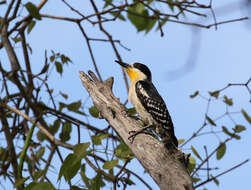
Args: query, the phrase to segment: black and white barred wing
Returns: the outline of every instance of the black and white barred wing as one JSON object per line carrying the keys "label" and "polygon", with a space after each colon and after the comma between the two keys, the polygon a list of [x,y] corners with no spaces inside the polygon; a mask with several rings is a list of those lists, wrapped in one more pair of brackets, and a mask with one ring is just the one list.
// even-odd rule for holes
{"label": "black and white barred wing", "polygon": [[165,103],[152,83],[151,83],[147,81],[138,81],[136,84],[136,93],[141,102],[144,107],[151,115],[156,122],[163,125],[166,129],[173,130],[173,124],[170,116],[166,107]]}
{"label": "black and white barred wing", "polygon": [[176,137],[175,137],[173,124],[164,101],[163,100],[156,89],[153,84],[147,81],[138,81],[136,84],[136,93],[142,104],[147,111],[147,112],[151,114],[152,118],[156,121],[157,124],[155,132],[158,134],[167,145],[169,144],[171,139],[171,144],[175,145],[176,147],[178,146],[178,142]]}

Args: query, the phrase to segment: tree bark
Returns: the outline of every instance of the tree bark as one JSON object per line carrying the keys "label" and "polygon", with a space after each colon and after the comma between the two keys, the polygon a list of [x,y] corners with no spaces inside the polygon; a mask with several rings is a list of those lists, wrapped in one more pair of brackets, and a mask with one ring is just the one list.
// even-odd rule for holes
{"label": "tree bark", "polygon": [[113,127],[124,141],[130,148],[136,157],[145,169],[159,186],[161,190],[194,190],[192,180],[183,162],[181,161],[184,156],[181,151],[175,151],[167,149],[164,144],[155,139],[151,135],[141,134],[137,135],[132,144],[128,139],[130,131],[134,131],[142,128],[142,123],[136,119],[130,116],[124,106],[120,103],[119,99],[114,96],[112,92],[113,78],[110,78],[103,82],[99,81],[95,75],[95,74],[89,71],[89,76],[83,72],[80,72],[80,77],[84,86],[92,98],[94,105],[96,106],[103,118],[107,120],[109,124]]}

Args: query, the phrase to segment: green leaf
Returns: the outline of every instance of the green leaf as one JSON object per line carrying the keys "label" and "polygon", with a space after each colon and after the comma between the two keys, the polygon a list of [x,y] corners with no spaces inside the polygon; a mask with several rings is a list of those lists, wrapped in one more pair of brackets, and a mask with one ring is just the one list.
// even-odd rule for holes
{"label": "green leaf", "polygon": [[114,11],[109,13],[115,17],[113,18],[118,18],[123,21],[126,21],[125,17],[122,15],[120,11]]}
{"label": "green leaf", "polygon": [[101,141],[99,137],[97,136],[91,136],[92,141],[94,145],[100,145],[101,143]]}
{"label": "green leaf", "polygon": [[62,75],[63,69],[62,64],[60,62],[56,61],[55,60],[56,69],[59,74],[60,72],[60,75]]}
{"label": "green leaf", "polygon": [[23,41],[22,40],[22,38],[20,37],[16,37],[11,39],[16,43]]}
{"label": "green leaf", "polygon": [[56,133],[58,130],[60,126],[61,122],[60,118],[59,120],[58,118],[57,120],[55,120],[53,124],[49,129],[49,130],[53,135],[56,134]]}
{"label": "green leaf", "polygon": [[59,136],[60,136],[60,139],[64,142],[68,141],[70,138],[70,134],[72,130],[72,126],[71,123],[67,122],[63,124],[62,130]]}
{"label": "green leaf", "polygon": [[148,23],[145,29],[146,33],[146,34],[151,31],[155,24],[156,24],[157,20],[156,18],[151,18],[153,19],[149,19],[148,22]]}
{"label": "green leaf", "polygon": [[149,23],[150,18],[146,18],[150,16],[149,15],[148,10],[146,10],[144,5],[141,3],[137,3],[137,4],[131,7],[128,7],[128,15],[127,13],[128,18],[131,22],[136,28],[138,32],[139,32],[146,29]]}
{"label": "green leaf", "polygon": [[63,108],[67,108],[69,106],[65,104],[66,103],[60,102],[59,103],[59,111],[62,111]]}
{"label": "green leaf", "polygon": [[185,139],[179,139],[178,142],[179,145],[185,142]]}
{"label": "green leaf", "polygon": [[228,98],[225,94],[223,98],[225,99],[223,100],[227,105],[232,106],[233,104],[232,98]]}
{"label": "green leaf", "polygon": [[194,170],[196,164],[196,160],[191,156],[189,158],[188,169],[190,173]]}
{"label": "green leaf", "polygon": [[78,159],[81,159],[86,156],[89,152],[88,153],[87,149],[90,145],[90,143],[88,142],[86,143],[82,143],[78,144],[73,147],[74,153],[76,155],[80,158]]}
{"label": "green leaf", "polygon": [[126,110],[130,113],[128,114],[135,115],[137,113],[135,107],[131,107],[133,108],[129,108]]}
{"label": "green leaf", "polygon": [[167,0],[168,5],[171,11],[174,12],[174,4],[172,0]]}
{"label": "green leaf", "polygon": [[243,108],[241,111],[245,119],[251,124],[251,118]]}
{"label": "green leaf", "polygon": [[90,189],[82,188],[81,188],[77,186],[73,185],[73,187],[72,185],[70,190],[88,190]]}
{"label": "green leaf", "polygon": [[48,89],[48,91],[51,95],[54,91],[54,89]]}
{"label": "green leaf", "polygon": [[48,68],[49,68],[49,64],[46,63],[43,67],[39,74],[40,75],[46,72],[47,72]]}
{"label": "green leaf", "polygon": [[108,161],[104,162],[103,169],[105,169],[109,170],[118,165],[118,160],[110,160],[112,161]]}
{"label": "green leaf", "polygon": [[152,0],[148,0],[147,3],[149,5],[154,1]]}
{"label": "green leaf", "polygon": [[228,130],[225,126],[222,126],[222,128],[223,132],[229,136],[238,140],[240,139],[240,136],[230,132]]}
{"label": "green leaf", "polygon": [[108,134],[101,134],[99,135],[91,136],[92,141],[94,145],[100,145],[102,140],[103,139],[108,137]]}
{"label": "green leaf", "polygon": [[197,92],[194,92],[194,94],[190,95],[190,98],[195,98],[199,93],[199,91],[195,91]]}
{"label": "green leaf", "polygon": [[33,3],[29,2],[25,4],[25,6],[27,10],[33,18],[35,18],[39,20],[41,20],[41,15],[39,14],[39,10]]}
{"label": "green leaf", "polygon": [[122,180],[125,180],[125,183],[129,185],[137,185],[130,179],[128,178],[126,178]]}
{"label": "green leaf", "polygon": [[37,183],[36,182],[32,182],[28,184],[23,190],[33,190],[36,184],[37,186]]}
{"label": "green leaf", "polygon": [[55,58],[55,55],[51,55],[53,56],[50,56],[50,62],[54,62]]}
{"label": "green leaf", "polygon": [[105,4],[103,8],[103,9],[110,5],[110,2],[111,4],[113,0],[105,0],[106,3]]}
{"label": "green leaf", "polygon": [[196,155],[194,156],[198,157],[202,162],[202,158],[201,157],[197,151],[192,145],[191,148],[192,152]]}
{"label": "green leaf", "polygon": [[93,190],[100,190],[100,186],[101,187],[105,185],[103,181],[102,180],[102,175],[99,171],[96,176],[91,180],[91,186]]}
{"label": "green leaf", "polygon": [[32,190],[55,190],[55,189],[52,184],[51,184],[47,182],[39,182],[41,183],[37,183],[37,184],[33,186]]}
{"label": "green leaf", "polygon": [[8,156],[8,152],[7,149],[5,149],[1,147],[0,148],[0,161],[4,162]]}
{"label": "green leaf", "polygon": [[41,177],[42,177],[45,172],[45,170],[38,170],[40,171],[36,171],[34,174],[34,180],[36,181]]}
{"label": "green leaf", "polygon": [[29,24],[27,30],[28,35],[34,27],[36,23],[34,20],[31,20]]}
{"label": "green leaf", "polygon": [[65,63],[72,62],[70,58],[63,54],[62,53],[60,57],[63,64]]}
{"label": "green leaf", "polygon": [[234,132],[239,133],[247,129],[246,128],[246,127],[242,125],[236,125],[234,129],[233,128]]}
{"label": "green leaf", "polygon": [[65,99],[67,100],[68,99],[68,95],[60,91],[59,90],[60,95]]}
{"label": "green leaf", "polygon": [[219,183],[218,179],[211,175],[210,174],[211,178],[213,178],[214,183],[215,183],[218,187]]}
{"label": "green leaf", "polygon": [[200,178],[192,177],[193,184],[194,183],[196,183],[200,181],[202,179]]}
{"label": "green leaf", "polygon": [[90,184],[90,179],[86,176],[85,171],[85,165],[82,165],[80,174],[82,179],[83,180],[85,184],[88,189],[91,189]]}
{"label": "green leaf", "polygon": [[134,158],[134,155],[130,149],[124,141],[123,141],[116,147],[115,151],[115,155],[119,158],[123,160],[125,160],[129,159]]}
{"label": "green leaf", "polygon": [[108,137],[110,135],[106,133],[102,133],[104,134],[100,134],[99,137],[100,139],[104,139]]}
{"label": "green leaf", "polygon": [[67,106],[68,110],[71,111],[77,112],[81,106],[82,102],[81,104],[81,100],[80,100],[76,102],[74,102],[72,103]]}
{"label": "green leaf", "polygon": [[40,148],[36,153],[36,159],[37,161],[40,160],[43,155],[45,151],[45,147],[41,146]]}
{"label": "green leaf", "polygon": [[28,180],[30,177],[25,177],[27,178],[22,178],[17,180],[14,184],[14,187],[17,187],[24,184],[24,182]]}
{"label": "green leaf", "polygon": [[69,182],[70,182],[70,181],[77,173],[81,166],[81,160],[77,155],[73,154],[69,154],[64,161],[60,169],[59,176],[58,175],[58,180],[60,180],[63,175],[65,179],[65,180]]}
{"label": "green leaf", "polygon": [[216,98],[216,100],[219,96],[220,92],[219,90],[215,90],[217,91],[209,92],[210,96],[212,96]]}
{"label": "green leaf", "polygon": [[5,4],[6,4],[6,0],[2,0],[0,3],[0,5]]}
{"label": "green leaf", "polygon": [[226,149],[226,144],[224,143],[220,143],[219,148],[217,150],[216,156],[217,160],[219,160],[225,155]]}
{"label": "green leaf", "polygon": [[46,139],[47,139],[47,137],[42,131],[38,131],[37,134],[37,136],[38,140],[42,142],[43,141]]}
{"label": "green leaf", "polygon": [[216,126],[216,123],[207,115],[206,114],[206,119],[211,125]]}
{"label": "green leaf", "polygon": [[89,108],[89,112],[91,115],[92,116],[96,118],[100,117],[99,116],[99,110],[94,106],[93,106]]}

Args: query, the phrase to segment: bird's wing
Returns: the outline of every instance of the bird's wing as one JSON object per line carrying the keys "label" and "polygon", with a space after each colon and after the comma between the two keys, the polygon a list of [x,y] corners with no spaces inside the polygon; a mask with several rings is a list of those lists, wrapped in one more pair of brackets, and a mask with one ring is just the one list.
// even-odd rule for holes
{"label": "bird's wing", "polygon": [[153,84],[147,81],[138,81],[136,84],[136,93],[142,104],[146,110],[150,113],[154,120],[155,120],[163,125],[168,129],[171,130],[169,129],[173,130],[173,124],[164,101],[156,89]]}

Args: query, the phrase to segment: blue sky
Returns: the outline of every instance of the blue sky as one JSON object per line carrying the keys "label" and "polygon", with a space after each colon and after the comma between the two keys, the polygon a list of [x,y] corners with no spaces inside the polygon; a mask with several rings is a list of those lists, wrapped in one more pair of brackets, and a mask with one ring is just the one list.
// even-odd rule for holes
{"label": "blue sky", "polygon": [[[192,99],[188,96],[198,90],[205,96],[208,96],[208,91],[213,91],[221,88],[230,83],[239,83],[246,82],[251,75],[251,56],[250,52],[251,34],[250,30],[247,26],[251,21],[242,21],[218,26],[217,32],[213,27],[209,29],[198,29],[194,36],[194,29],[188,26],[170,23],[166,24],[164,28],[165,36],[161,38],[159,32],[152,31],[148,34],[138,33],[132,24],[125,22],[118,22],[114,24],[107,24],[106,29],[112,34],[114,39],[119,39],[123,45],[131,49],[131,52],[119,47],[120,54],[125,62],[140,62],[145,64],[151,69],[154,83],[166,102],[174,123],[176,134],[179,139],[186,139],[203,124],[204,116],[207,102],[200,98]],[[28,41],[33,49],[32,60],[34,71],[40,71],[45,49],[63,53],[71,58],[73,64],[66,67],[63,76],[55,75],[51,76],[51,86],[70,95],[69,102],[80,99],[85,100],[88,96],[81,83],[77,72],[82,71],[94,70],[85,41],[77,27],[71,23],[52,20],[43,18],[35,27],[29,36]],[[127,96],[120,68],[114,61],[116,57],[108,43],[94,42],[93,47],[97,64],[104,79],[111,76],[115,77],[114,94],[124,102]],[[227,169],[250,157],[251,130],[240,114],[233,117],[247,127],[247,131],[243,132],[241,141],[234,140],[229,143],[226,154],[221,161],[212,160],[210,164],[221,167],[214,174]],[[218,188],[213,182],[205,186],[209,189],[227,190],[236,189],[244,189],[251,186],[250,179],[251,162],[220,178],[220,184]],[[243,87],[233,87],[223,92],[234,99],[234,105],[232,111],[237,111],[244,107],[249,114],[251,110],[248,92]],[[231,12],[225,13],[222,8],[215,12],[218,22],[250,15],[241,7],[235,7]],[[207,145],[210,151],[220,142],[213,136],[203,136],[191,142],[196,149],[204,156],[203,145]],[[70,14],[65,12],[65,8],[61,7],[63,3],[49,2],[41,12],[64,16]],[[222,102],[214,102],[210,108],[209,113],[211,117],[215,118],[224,112],[225,106]],[[176,71],[186,65],[191,52],[198,57],[193,60],[194,68],[178,77]],[[135,160],[129,167],[138,170],[139,175],[144,175],[154,189],[159,189],[147,174],[143,174],[143,169]],[[97,31],[97,27],[86,24],[86,30],[91,37],[103,37]],[[230,1],[225,0],[220,2],[214,1],[214,7],[218,7],[242,1]],[[220,126],[224,124],[231,128],[232,123],[225,119],[216,123]],[[88,11],[89,7],[83,7],[82,3],[75,0],[74,5]],[[187,17],[195,21],[212,23],[212,20],[199,20],[193,17]],[[199,45],[199,49],[191,50],[191,45],[194,41]],[[137,189],[144,189],[144,185],[138,184]],[[187,144],[185,151],[188,152],[191,144]],[[97,124],[104,125],[105,121],[98,121]],[[87,105],[92,105],[90,98]],[[128,189],[136,189],[135,185]]]}

